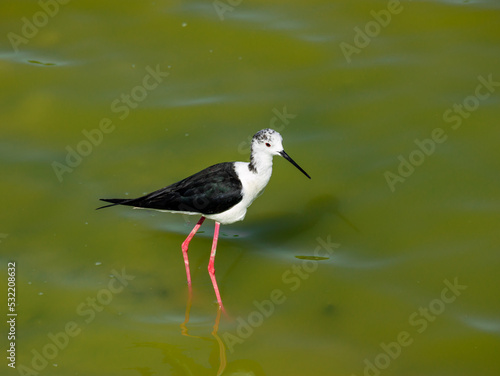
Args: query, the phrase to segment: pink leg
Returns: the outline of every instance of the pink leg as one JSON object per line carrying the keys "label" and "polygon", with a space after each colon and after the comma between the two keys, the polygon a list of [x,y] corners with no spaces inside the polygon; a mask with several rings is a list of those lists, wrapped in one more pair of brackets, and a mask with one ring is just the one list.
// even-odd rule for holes
{"label": "pink leg", "polygon": [[220,223],[215,221],[215,227],[212,248],[210,258],[208,266],[208,270],[214,289],[218,303],[222,310],[225,311],[222,302],[216,280],[215,275],[215,269],[214,265],[216,252],[217,243],[219,234]]}
{"label": "pink leg", "polygon": [[186,271],[188,286],[191,287],[191,281],[189,265],[188,256],[188,251],[189,243],[203,223],[205,219],[206,218],[202,216],[195,226],[191,232],[182,244],[182,249],[183,255]]}

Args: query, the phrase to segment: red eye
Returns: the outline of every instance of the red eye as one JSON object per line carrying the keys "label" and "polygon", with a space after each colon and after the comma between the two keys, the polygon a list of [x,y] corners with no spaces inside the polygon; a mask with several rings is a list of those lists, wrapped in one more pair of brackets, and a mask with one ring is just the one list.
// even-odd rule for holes
{"label": "red eye", "polygon": [[269,143],[264,144],[268,147],[271,147],[271,144]]}

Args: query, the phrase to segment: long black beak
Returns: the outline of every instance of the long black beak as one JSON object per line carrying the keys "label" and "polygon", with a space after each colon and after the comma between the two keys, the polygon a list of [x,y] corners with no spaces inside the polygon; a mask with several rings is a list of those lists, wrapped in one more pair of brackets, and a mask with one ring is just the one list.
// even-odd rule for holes
{"label": "long black beak", "polygon": [[284,150],[278,153],[282,156],[292,164],[298,169],[306,176],[310,179],[312,178],[295,162]]}

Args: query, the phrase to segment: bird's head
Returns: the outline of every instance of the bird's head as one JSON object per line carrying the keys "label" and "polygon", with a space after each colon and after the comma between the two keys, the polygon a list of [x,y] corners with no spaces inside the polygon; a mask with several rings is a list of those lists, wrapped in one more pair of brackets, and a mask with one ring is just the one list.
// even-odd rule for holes
{"label": "bird's head", "polygon": [[258,132],[253,136],[252,143],[252,153],[261,154],[275,155],[279,155],[285,158],[310,179],[310,176],[285,152],[282,143],[282,136],[276,131],[272,129],[268,128],[262,130]]}
{"label": "bird's head", "polygon": [[283,152],[282,140],[282,136],[277,132],[272,129],[268,128],[262,130],[258,132],[253,136],[252,143],[252,150],[257,153],[264,153],[274,155],[279,155],[282,150]]}

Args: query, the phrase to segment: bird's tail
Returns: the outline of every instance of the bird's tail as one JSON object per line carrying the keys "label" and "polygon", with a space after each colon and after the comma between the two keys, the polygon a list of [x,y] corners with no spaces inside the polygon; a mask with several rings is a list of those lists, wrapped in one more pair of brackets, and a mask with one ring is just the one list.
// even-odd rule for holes
{"label": "bird's tail", "polygon": [[130,199],[99,199],[102,201],[108,202],[112,204],[102,206],[95,209],[97,210],[109,207],[118,205],[123,204],[128,201],[130,201]]}

